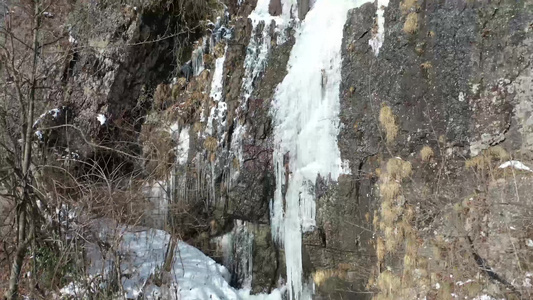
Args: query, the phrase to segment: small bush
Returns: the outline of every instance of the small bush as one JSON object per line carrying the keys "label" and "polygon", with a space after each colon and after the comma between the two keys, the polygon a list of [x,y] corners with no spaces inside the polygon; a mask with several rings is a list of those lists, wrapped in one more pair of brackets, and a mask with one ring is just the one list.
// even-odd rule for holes
{"label": "small bush", "polygon": [[219,43],[215,46],[214,51],[214,57],[216,58],[220,58],[224,56],[225,52],[225,44],[223,43]]}
{"label": "small bush", "polygon": [[428,70],[432,68],[433,67],[431,63],[431,62],[428,61],[423,63],[419,66],[424,70]]}
{"label": "small bush", "polygon": [[379,236],[377,240],[377,244],[376,248],[378,261],[381,262],[383,261],[386,253],[386,249],[384,240],[380,237]]}
{"label": "small bush", "polygon": [[391,272],[387,270],[386,270],[379,275],[378,280],[378,288],[379,288],[381,292],[381,296],[385,296],[387,298],[381,298],[384,299],[389,299],[389,296],[393,296],[398,294],[401,289],[401,282],[400,278]]}
{"label": "small bush", "polygon": [[410,162],[397,158],[391,158],[387,163],[387,172],[390,177],[395,180],[400,181],[410,176],[412,172],[412,167]]}
{"label": "small bush", "polygon": [[487,169],[491,166],[493,162],[502,162],[509,159],[511,157],[508,153],[503,147],[499,146],[494,146],[482,151],[479,155],[469,159],[465,163],[465,167],[468,169],[472,168],[478,170],[483,170]]}
{"label": "small bush", "polygon": [[412,9],[416,8],[417,4],[417,0],[404,0],[400,5],[401,10],[404,15],[410,12],[411,12]]}
{"label": "small bush", "polygon": [[156,88],[153,98],[154,99],[154,103],[157,109],[165,109],[168,104],[172,99],[172,91],[169,85],[165,84],[159,84]]}
{"label": "small bush", "polygon": [[216,138],[211,136],[210,136],[205,139],[204,144],[205,149],[211,152],[214,152],[216,149],[218,145],[218,142]]}
{"label": "small bush", "polygon": [[404,24],[403,31],[408,34],[415,34],[418,29],[418,16],[416,12],[412,12],[408,14],[406,20]]}
{"label": "small bush", "polygon": [[157,127],[159,125],[153,124],[155,125],[144,125],[141,130],[140,138],[143,146],[143,155],[146,160],[146,169],[149,173],[154,175],[158,178],[165,178],[169,173],[175,158],[175,153],[174,151],[175,143],[170,133]]}
{"label": "small bush", "polygon": [[387,202],[391,201],[397,197],[400,193],[400,184],[394,181],[390,181],[380,185],[380,190],[382,199]]}
{"label": "small bush", "polygon": [[421,149],[420,154],[422,161],[429,161],[434,155],[434,153],[431,147],[426,145]]}
{"label": "small bush", "polygon": [[382,127],[386,134],[386,140],[390,143],[394,141],[398,134],[399,127],[396,123],[395,117],[393,113],[391,108],[388,106],[383,106],[380,111],[379,120]]}

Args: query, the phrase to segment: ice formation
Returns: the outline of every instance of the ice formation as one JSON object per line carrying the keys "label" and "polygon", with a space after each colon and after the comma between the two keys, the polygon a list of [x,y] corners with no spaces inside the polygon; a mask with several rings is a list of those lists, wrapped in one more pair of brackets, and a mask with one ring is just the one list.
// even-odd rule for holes
{"label": "ice formation", "polygon": [[271,205],[271,225],[274,239],[284,246],[285,250],[287,270],[287,287],[290,299],[311,299],[312,289],[303,277],[302,260],[302,233],[314,229],[316,212],[314,190],[317,175],[334,180],[342,173],[343,167],[337,143],[337,137],[339,130],[339,91],[341,79],[341,47],[343,35],[343,28],[347,18],[348,10],[361,4],[365,1],[342,0],[334,1],[318,0],[295,33],[296,42],[292,50],[288,65],[288,74],[277,88],[273,110],[275,118],[275,139],[274,162],[276,170],[276,190],[274,199]]}

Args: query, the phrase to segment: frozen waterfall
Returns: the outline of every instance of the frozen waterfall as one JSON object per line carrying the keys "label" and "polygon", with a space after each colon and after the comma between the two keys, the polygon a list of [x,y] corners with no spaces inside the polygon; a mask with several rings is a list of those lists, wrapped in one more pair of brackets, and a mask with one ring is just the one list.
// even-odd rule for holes
{"label": "frozen waterfall", "polygon": [[345,0],[318,0],[297,29],[295,35],[296,41],[290,56],[287,75],[277,89],[273,109],[275,124],[275,139],[274,162],[276,170],[276,190],[274,199],[271,205],[271,218],[273,238],[285,248],[287,271],[287,287],[290,299],[311,299],[312,289],[303,277],[302,256],[302,233],[315,229],[315,205],[314,186],[318,175],[336,180],[342,171],[342,164],[336,138],[339,131],[339,91],[341,79],[341,47],[343,35],[343,28],[347,18],[348,10],[361,4],[365,1]]}

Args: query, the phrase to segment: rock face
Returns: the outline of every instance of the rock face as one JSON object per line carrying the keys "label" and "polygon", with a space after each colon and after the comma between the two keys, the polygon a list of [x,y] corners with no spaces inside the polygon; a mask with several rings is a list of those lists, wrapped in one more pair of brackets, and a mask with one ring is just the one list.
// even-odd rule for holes
{"label": "rock face", "polygon": [[[526,299],[531,291],[533,232],[529,227],[533,202],[529,185],[532,173],[521,165],[533,167],[533,73],[533,8],[528,1],[442,1],[392,0],[384,7],[382,2],[364,4],[349,12],[343,35],[338,144],[343,162],[351,171],[332,183],[323,173],[312,189],[316,198],[316,230],[304,234],[302,254],[304,277],[315,281],[315,299],[448,299],[453,294],[469,297],[488,295],[498,298]],[[93,46],[93,51],[73,59],[66,75],[64,101],[74,119],[68,120],[104,142],[133,141],[140,145],[130,151],[147,155],[150,143],[167,139],[169,143],[155,144],[157,149],[166,149],[165,163],[175,164],[158,173],[157,179],[166,182],[172,191],[170,216],[183,239],[226,265],[234,275],[233,285],[268,293],[286,279],[284,249],[271,239],[271,202],[277,187],[273,153],[275,148],[273,120],[275,90],[286,75],[297,26],[289,19],[279,22],[286,14],[303,20],[315,1],[302,0],[288,13],[284,1],[226,1],[227,11],[218,12],[219,20],[210,31],[225,29],[229,36],[218,39],[203,53],[204,71],[188,80],[170,79],[179,72],[173,47],[177,42],[189,43],[180,57],[186,57],[213,37],[204,31],[193,32],[196,45],[180,36],[158,39],[179,22],[177,13],[151,7],[113,14],[117,28],[104,30],[110,35],[102,40],[94,37],[76,42]],[[376,14],[383,9],[383,40],[377,56],[369,42],[380,32]],[[271,16],[261,19],[248,18],[257,5],[264,5]],[[93,155],[90,148],[76,148],[85,158]],[[107,123],[102,127],[95,116],[105,114]],[[215,83],[220,85],[221,95],[211,95]],[[230,247],[218,242],[233,235]],[[498,168],[507,161],[520,161],[507,164],[510,168]],[[58,134],[57,141],[70,140]],[[220,79],[215,68],[222,68]],[[148,162],[142,168],[152,170]]]}
{"label": "rock face", "polygon": [[[391,1],[385,10],[385,39],[377,57],[370,49],[369,42],[375,32],[375,24],[372,16],[377,7],[369,3],[352,11],[345,29],[343,80],[341,90],[341,119],[344,126],[338,139],[343,157],[349,160],[353,175],[345,182],[339,181],[339,190],[351,185],[350,192],[360,214],[353,222],[361,220],[353,230],[362,232],[362,245],[370,240],[377,248],[372,256],[365,258],[378,264],[374,289],[380,287],[392,275],[403,279],[402,288],[393,284],[392,291],[382,290],[380,296],[402,295],[409,298],[416,294],[437,295],[445,293],[434,284],[445,286],[446,291],[470,297],[484,293],[499,297],[516,297],[528,291],[522,282],[527,276],[517,261],[512,264],[504,253],[530,261],[531,255],[525,244],[530,235],[526,224],[516,220],[527,217],[528,212],[519,212],[512,208],[502,208],[507,201],[531,204],[532,198],[520,196],[520,182],[531,176],[529,172],[497,168],[506,161],[514,158],[531,166],[527,118],[524,103],[532,101],[531,94],[532,25],[533,13],[531,5],[509,1],[491,3],[462,1],[433,3],[416,1]],[[396,157],[409,164],[409,180],[394,176]],[[469,279],[477,281],[471,289],[453,282]],[[391,197],[391,176],[401,183]],[[509,196],[508,185],[517,184],[516,194]],[[493,267],[491,272],[478,271],[481,264]],[[496,281],[483,289],[482,285],[490,279]],[[443,277],[448,272],[454,275],[453,280]],[[464,251],[465,255],[456,256],[456,251]],[[416,238],[416,246],[408,244]],[[407,240],[397,244],[394,239]],[[368,214],[365,222],[362,214]]]}

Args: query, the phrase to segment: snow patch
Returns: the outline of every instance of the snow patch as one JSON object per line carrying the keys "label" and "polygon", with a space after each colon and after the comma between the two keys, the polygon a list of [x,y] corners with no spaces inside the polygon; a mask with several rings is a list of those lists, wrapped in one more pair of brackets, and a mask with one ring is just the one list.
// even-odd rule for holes
{"label": "snow patch", "polygon": [[105,115],[103,114],[98,114],[96,118],[97,118],[98,122],[99,121],[102,126],[106,124],[107,119]]}
{"label": "snow patch", "polygon": [[466,280],[465,282],[461,281],[456,282],[455,284],[459,286],[462,286],[469,283],[474,282],[474,280],[470,279]]}
{"label": "snow patch", "polygon": [[499,300],[496,298],[492,297],[488,295],[481,295],[475,298],[472,299],[474,300]]}
{"label": "snow patch", "polygon": [[531,168],[528,167],[521,162],[520,161],[512,160],[504,163],[499,166],[500,169],[506,168],[510,167],[518,170],[522,170],[530,172],[532,172]]}
{"label": "snow patch", "polygon": [[[282,300],[283,289],[276,289],[271,294],[251,295],[249,289],[237,290],[230,286],[229,281],[231,276],[227,269],[205,255],[199,250],[181,241],[177,241],[169,273],[161,272],[171,240],[170,234],[165,231],[138,227],[130,227],[119,225],[115,228],[107,226],[109,222],[102,221],[98,222],[101,227],[97,236],[106,241],[113,243],[117,247],[116,251],[120,256],[120,271],[123,275],[121,281],[125,294],[125,298],[132,299],[137,299],[142,293],[146,299],[193,300],[201,299],[230,300]],[[97,244],[88,244],[87,249],[87,256],[90,261],[88,278],[104,277],[111,273],[115,267],[112,255],[104,259]],[[87,294],[86,288],[77,283],[71,283],[61,290],[62,295],[74,295]],[[157,287],[151,280],[156,276],[168,276],[169,283]]]}
{"label": "snow patch", "polygon": [[42,119],[46,117],[47,114],[52,116],[53,119],[56,119],[61,111],[62,110],[58,108],[54,108],[42,114],[37,118],[33,124],[33,128],[37,127],[42,121]]}

